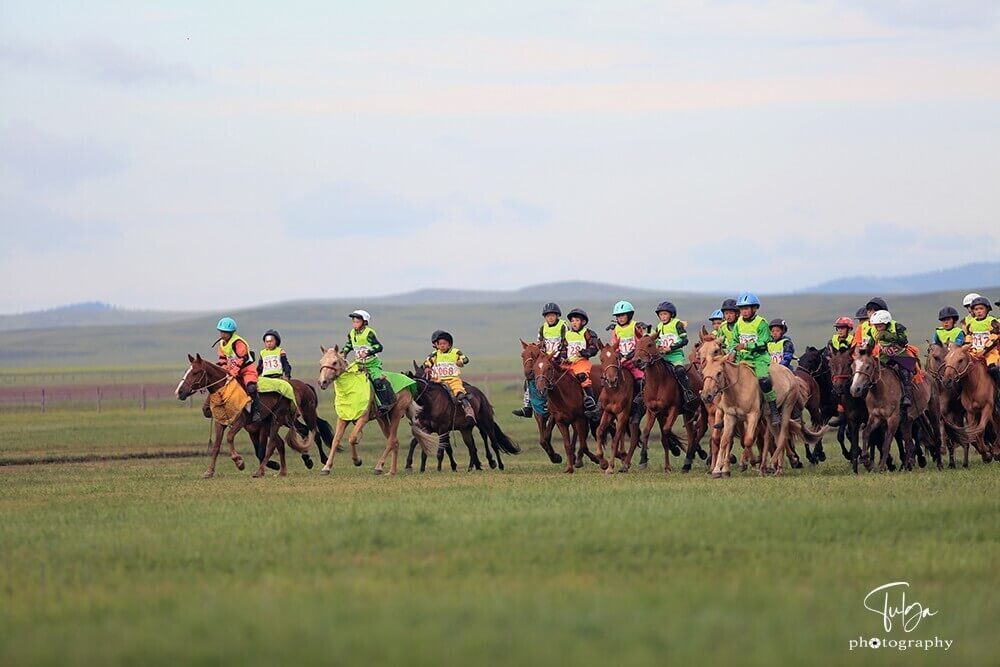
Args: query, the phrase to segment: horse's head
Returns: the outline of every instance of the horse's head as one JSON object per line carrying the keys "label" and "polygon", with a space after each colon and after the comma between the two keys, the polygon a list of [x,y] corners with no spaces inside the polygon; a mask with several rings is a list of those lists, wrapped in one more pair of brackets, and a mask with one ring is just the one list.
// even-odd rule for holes
{"label": "horse's head", "polygon": [[539,358],[546,355],[541,345],[537,343],[528,343],[521,339],[522,349],[521,357],[524,374],[527,380],[532,380],[535,372],[536,363]]}
{"label": "horse's head", "polygon": [[618,346],[602,344],[599,349],[598,356],[600,361],[602,382],[605,387],[612,389],[617,388],[622,378],[622,362],[623,358]]}
{"label": "horse's head", "polygon": [[947,354],[947,347],[938,343],[928,342],[926,366],[927,371],[933,376],[938,377],[944,363],[945,357]]}
{"label": "horse's head", "polygon": [[833,351],[830,355],[828,360],[829,368],[832,378],[832,386],[835,393],[842,395],[848,390],[849,382],[853,374],[852,364],[854,360],[853,347],[837,351]]}
{"label": "horse's head", "polygon": [[334,381],[346,371],[348,364],[345,355],[341,353],[338,344],[331,348],[320,347],[322,353],[318,383],[321,389],[327,389],[333,381]]}
{"label": "horse's head", "polygon": [[825,359],[822,351],[812,346],[807,346],[805,350],[799,358],[798,367],[813,375],[817,375],[822,371],[823,363]]}
{"label": "horse's head", "polygon": [[[531,369],[535,383],[536,389],[541,398],[545,398],[551,388],[555,383],[555,376],[556,364],[554,359],[547,354],[541,353],[534,358],[533,365]],[[528,371],[526,367],[526,376]]]}
{"label": "horse's head", "polygon": [[971,348],[969,345],[956,345],[950,342],[944,354],[940,376],[943,384],[946,389],[950,389],[954,387],[968,371],[974,360],[970,352]]}
{"label": "horse's head", "polygon": [[860,398],[871,386],[877,382],[880,372],[880,365],[878,359],[871,355],[867,348],[862,348],[854,355],[853,364],[853,376],[850,387],[850,392],[853,397]]}
{"label": "horse's head", "polygon": [[636,344],[632,360],[637,368],[643,369],[661,357],[654,337],[647,334],[636,339]]}
{"label": "horse's head", "polygon": [[703,367],[713,359],[727,356],[720,340],[714,336],[710,336],[701,337],[697,349],[697,363]]}
{"label": "horse's head", "polygon": [[205,360],[197,353],[193,358],[189,353],[188,358],[191,365],[182,377],[175,391],[177,398],[182,401],[198,391],[209,387],[211,383],[225,375],[225,371],[217,365]]}
{"label": "horse's head", "polygon": [[711,404],[716,398],[721,393],[727,388],[725,376],[725,365],[728,361],[726,355],[718,354],[705,359],[701,372],[703,377],[703,387],[701,393],[701,397],[706,404]]}

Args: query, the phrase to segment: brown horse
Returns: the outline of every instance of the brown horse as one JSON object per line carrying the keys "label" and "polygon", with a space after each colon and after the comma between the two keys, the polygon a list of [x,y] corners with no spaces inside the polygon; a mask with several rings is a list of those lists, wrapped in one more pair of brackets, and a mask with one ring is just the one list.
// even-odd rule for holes
{"label": "brown horse", "polygon": [[536,390],[543,399],[547,399],[547,403],[550,414],[564,439],[564,448],[567,456],[565,473],[573,473],[575,460],[574,443],[578,444],[580,458],[585,455],[595,463],[603,466],[602,460],[589,451],[586,444],[590,425],[583,408],[583,393],[579,383],[571,372],[562,368],[552,357],[544,353],[535,357],[533,372]]}
{"label": "brown horse", "polygon": [[972,354],[970,344],[958,346],[949,344],[940,373],[944,388],[950,393],[957,393],[965,416],[966,431],[962,440],[964,451],[963,467],[968,467],[970,441],[980,454],[984,463],[989,463],[994,457],[985,442],[985,432],[995,418],[994,410],[996,389],[993,381],[990,377],[985,362],[981,356]]}
{"label": "brown horse", "polygon": [[[607,474],[615,473],[615,458],[624,458],[621,472],[628,472],[633,454],[639,439],[639,426],[630,419],[635,395],[635,383],[632,373],[622,366],[623,358],[617,346],[600,344],[598,356],[600,361],[601,377],[603,386],[600,396],[602,412],[595,436],[598,443],[597,458]],[[606,459],[604,453],[607,431],[614,420],[614,432],[610,454]],[[626,430],[630,432],[630,445],[628,454],[624,456],[623,441]],[[669,453],[667,458],[669,467]]]}
{"label": "brown horse", "polygon": [[705,414],[701,405],[695,414],[683,413],[683,394],[673,371],[663,359],[657,348],[655,337],[645,335],[637,339],[633,362],[645,374],[644,399],[646,420],[640,436],[643,447],[647,446],[650,433],[655,423],[659,424],[661,440],[665,454],[664,472],[670,472],[670,446],[679,447],[681,443],[672,430],[678,416],[682,416],[687,439],[685,472],[689,471],[696,451],[700,449],[699,441],[704,434],[707,420],[699,418]]}
{"label": "brown horse", "polygon": [[881,447],[879,470],[886,471],[889,459],[889,447],[898,430],[901,436],[900,455],[903,467],[909,471],[913,467],[915,448],[913,433],[913,423],[928,410],[930,399],[930,388],[926,382],[914,385],[913,404],[908,410],[901,409],[902,387],[901,381],[896,373],[883,367],[881,363],[866,350],[858,350],[853,363],[853,375],[850,392],[853,397],[859,398],[867,392],[865,399],[868,417],[863,436],[866,446],[862,451],[866,468],[871,469],[872,464],[868,457],[868,446],[876,429],[880,426],[885,426]]}
{"label": "brown horse", "polygon": [[[372,418],[376,419],[386,439],[386,446],[374,469],[376,475],[382,475],[386,458],[391,454],[390,475],[397,474],[399,444],[398,433],[399,424],[404,416],[409,420],[412,436],[417,439],[425,453],[430,454],[438,445],[438,436],[429,433],[419,426],[417,419],[421,410],[408,388],[397,392],[395,401],[390,411],[384,415],[380,415],[377,406],[374,391],[370,392],[368,410],[357,420],[349,438],[353,459],[356,465],[360,465],[356,447],[363,428]],[[337,345],[329,349],[321,346],[320,372],[318,382],[321,389],[326,389],[347,370],[349,364]],[[333,445],[330,450],[328,459],[322,471],[324,475],[330,474],[336,451],[344,435],[348,422],[338,416]]]}
{"label": "brown horse", "polygon": [[[256,448],[260,446],[261,437],[266,436],[266,447],[258,469],[252,476],[259,477],[264,475],[265,468],[277,445],[279,452],[279,476],[287,475],[285,460],[285,442],[278,434],[279,427],[288,426],[287,444],[300,453],[308,453],[308,446],[299,441],[295,426],[295,409],[287,398],[276,393],[262,392],[260,396],[262,419],[257,423],[249,422],[250,415],[245,409],[240,411],[231,424],[224,424],[213,420],[214,433],[210,464],[203,477],[210,478],[214,476],[222,439],[225,434],[231,458],[239,470],[244,470],[244,461],[236,451],[234,442],[237,433],[245,428]],[[197,356],[188,355],[190,366],[175,391],[178,400],[185,400],[195,392],[204,389],[211,395],[219,391],[231,381],[235,381],[223,367]]]}
{"label": "brown horse", "polygon": [[956,468],[954,453],[956,445],[964,446],[967,461],[970,440],[964,430],[965,412],[958,394],[945,386],[941,373],[948,350],[946,346],[929,342],[925,370],[932,379],[932,399],[930,408],[937,414],[940,444],[938,455],[935,457],[939,469],[943,468],[942,460],[946,449],[949,459],[949,468]]}

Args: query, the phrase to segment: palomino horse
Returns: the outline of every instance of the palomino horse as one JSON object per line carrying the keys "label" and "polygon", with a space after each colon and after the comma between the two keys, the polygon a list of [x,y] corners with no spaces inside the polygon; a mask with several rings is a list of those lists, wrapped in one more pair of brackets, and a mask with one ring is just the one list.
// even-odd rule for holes
{"label": "palomino horse", "polygon": [[[589,430],[589,422],[583,408],[583,393],[579,383],[571,372],[562,368],[552,357],[544,353],[536,357],[533,372],[536,389],[540,396],[546,399],[549,411],[564,440],[564,448],[567,456],[565,473],[573,473],[575,457],[574,442],[578,443],[580,459],[585,455],[595,463],[603,466],[603,462],[588,449],[586,444]],[[571,428],[574,434],[571,438]],[[610,465],[614,463],[613,458]]]}
{"label": "palomino horse", "polygon": [[970,344],[958,346],[949,344],[940,373],[944,387],[949,392],[957,393],[965,416],[966,431],[962,440],[964,451],[963,467],[969,467],[969,444],[972,443],[980,454],[984,463],[989,463],[994,457],[985,442],[985,433],[988,426],[995,420],[995,385],[988,373],[986,365],[982,357],[972,354]]}
{"label": "palomino horse", "polygon": [[914,385],[913,405],[905,411],[901,409],[902,386],[901,381],[895,372],[883,368],[878,359],[865,350],[858,350],[853,363],[853,375],[850,392],[853,397],[859,398],[867,392],[865,399],[868,415],[863,435],[866,446],[862,451],[866,468],[871,469],[872,464],[868,457],[868,446],[876,429],[880,426],[886,427],[882,439],[879,471],[886,471],[891,443],[898,429],[901,435],[900,450],[901,465],[906,469],[912,469],[914,457],[913,424],[927,411],[930,401],[930,388],[927,382]]}
{"label": "palomino horse", "polygon": [[[353,459],[356,465],[360,465],[360,458],[357,454],[357,445],[363,427],[375,416],[386,440],[386,446],[375,467],[375,475],[382,475],[386,458],[391,454],[391,461],[389,474],[394,475],[397,471],[399,446],[398,431],[399,424],[404,416],[408,419],[413,437],[417,439],[425,453],[431,453],[438,443],[438,437],[429,433],[419,426],[417,418],[421,410],[409,389],[398,391],[391,411],[386,415],[378,415],[374,391],[370,391],[368,410],[357,419],[349,438]],[[318,382],[321,389],[325,389],[345,373],[349,364],[337,345],[329,349],[321,346],[320,372]],[[336,451],[344,435],[348,422],[338,416],[333,445],[330,450],[327,462],[322,470],[322,474],[330,475]]]}
{"label": "palomino horse", "polygon": [[[483,392],[470,383],[464,383],[475,417],[475,421],[470,420],[456,403],[446,386],[428,379],[425,373],[411,375],[418,385],[417,402],[421,409],[419,421],[424,430],[436,434],[439,439],[452,431],[459,431],[471,455],[468,470],[482,470],[472,430],[477,427],[483,439],[486,455],[490,468],[504,469],[500,451],[515,455],[521,452],[520,447],[505,434],[496,422],[493,408]],[[426,454],[422,454],[421,471],[425,466]]]}
{"label": "palomino horse", "polygon": [[[239,470],[244,470],[244,461],[235,448],[235,437],[240,430],[246,429],[257,449],[260,445],[260,437],[266,436],[266,446],[258,469],[252,476],[259,477],[264,475],[265,468],[277,444],[279,452],[279,475],[286,476],[286,471],[284,442],[278,434],[278,428],[288,426],[287,443],[299,453],[308,453],[308,446],[300,442],[295,427],[295,411],[290,401],[279,394],[263,392],[259,394],[262,419],[257,423],[249,422],[250,415],[244,408],[228,426],[213,420],[214,434],[209,466],[202,477],[209,478],[214,476],[222,439],[225,433],[230,456]],[[219,391],[229,383],[237,381],[229,375],[225,368],[204,359],[198,354],[193,357],[188,355],[190,366],[180,382],[175,392],[178,399],[183,401],[198,390],[205,389],[212,395]]]}
{"label": "palomino horse", "polygon": [[[603,410],[595,436],[598,443],[597,456],[607,475],[615,473],[615,457],[623,458],[621,472],[628,472],[633,454],[638,442],[639,427],[630,418],[634,399],[635,383],[632,373],[622,366],[623,358],[617,346],[601,344],[598,354],[600,360],[601,376],[603,386],[600,396],[600,401]],[[607,431],[613,419],[615,426],[610,453],[606,460],[604,452]],[[623,441],[626,430],[630,432],[630,446],[627,456],[623,456]],[[669,471],[669,453],[667,459],[667,468]]]}
{"label": "palomino horse", "polygon": [[684,413],[682,391],[673,371],[663,359],[657,347],[655,338],[647,334],[637,339],[633,362],[645,374],[644,399],[646,420],[640,436],[643,447],[646,447],[654,423],[658,423],[665,456],[664,472],[670,472],[670,446],[679,447],[680,442],[672,430],[677,417],[683,415],[683,422],[687,437],[687,450],[684,471],[689,471],[696,451],[700,449],[699,439],[704,435],[707,418],[701,421],[702,429],[698,430],[699,418],[706,416],[700,404],[696,414]]}

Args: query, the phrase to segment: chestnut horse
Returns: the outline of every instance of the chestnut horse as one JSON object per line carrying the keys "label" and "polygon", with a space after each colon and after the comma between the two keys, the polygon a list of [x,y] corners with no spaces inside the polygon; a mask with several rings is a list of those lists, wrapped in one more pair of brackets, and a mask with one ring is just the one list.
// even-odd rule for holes
{"label": "chestnut horse", "polygon": [[995,385],[988,372],[986,364],[982,357],[972,353],[970,344],[957,346],[952,343],[948,347],[940,373],[944,388],[949,392],[957,393],[965,416],[966,431],[962,440],[964,451],[963,467],[969,467],[969,443],[973,444],[985,463],[989,463],[993,457],[992,453],[985,443],[985,433],[989,425],[995,421]]}
{"label": "chestnut horse", "polygon": [[[239,470],[244,470],[244,461],[235,448],[235,437],[240,430],[246,429],[257,449],[261,436],[266,436],[266,446],[258,469],[252,476],[259,477],[264,475],[265,468],[277,444],[279,452],[279,476],[287,475],[284,441],[278,434],[279,427],[288,426],[287,444],[300,453],[308,453],[308,446],[300,442],[295,426],[295,409],[287,398],[276,393],[260,392],[261,421],[251,424],[249,412],[244,408],[230,425],[225,425],[213,420],[214,433],[210,464],[203,477],[210,478],[214,476],[222,439],[225,433],[231,459]],[[204,389],[211,395],[222,389],[228,382],[235,381],[223,367],[197,356],[188,355],[190,366],[182,378],[175,392],[178,399],[183,401],[197,391]]]}
{"label": "chestnut horse", "polygon": [[[622,367],[623,358],[617,346],[600,344],[598,353],[603,387],[600,394],[600,401],[602,412],[595,436],[598,443],[597,458],[607,474],[613,474],[615,470],[615,458],[623,458],[621,472],[627,472],[631,465],[631,460],[639,439],[639,426],[630,419],[635,395],[635,381],[631,372]],[[611,424],[614,419],[614,432],[610,454],[606,459],[604,454],[607,432]],[[624,455],[623,441],[626,430],[630,432],[630,445],[628,453]],[[667,467],[669,471],[669,452],[667,458]]]}
{"label": "chestnut horse", "polygon": [[[604,467],[602,461],[589,450],[586,445],[590,424],[583,407],[583,392],[578,381],[570,371],[564,369],[548,354],[543,353],[535,356],[533,374],[537,392],[547,403],[550,414],[564,439],[564,448],[567,456],[565,473],[573,473],[575,460],[574,443],[578,444],[580,458],[585,455],[594,462]],[[522,342],[526,349],[529,344]]]}
{"label": "chestnut horse", "polygon": [[[409,420],[412,436],[417,439],[425,453],[429,454],[439,445],[437,436],[427,432],[417,422],[420,409],[412,393],[406,388],[396,393],[396,399],[389,414],[379,416],[374,391],[370,391],[368,410],[357,419],[349,438],[355,465],[360,465],[356,447],[364,426],[374,417],[379,425],[386,440],[386,446],[374,469],[375,475],[381,475],[387,457],[391,454],[390,475],[397,474],[399,444],[398,433],[399,424],[404,416]],[[321,346],[320,372],[318,382],[321,389],[325,389],[346,372],[349,364],[337,345],[329,349]],[[322,474],[327,475],[331,472],[336,451],[345,433],[348,422],[338,416],[333,445],[330,450],[327,462],[322,470]]]}

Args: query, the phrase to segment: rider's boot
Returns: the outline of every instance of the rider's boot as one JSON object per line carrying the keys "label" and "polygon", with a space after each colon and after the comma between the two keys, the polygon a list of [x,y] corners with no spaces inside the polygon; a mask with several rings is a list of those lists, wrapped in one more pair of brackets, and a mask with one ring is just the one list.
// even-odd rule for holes
{"label": "rider's boot", "polygon": [[475,413],[468,397],[467,393],[463,392],[457,395],[457,398],[460,403],[467,418],[472,424],[476,423]]}
{"label": "rider's boot", "polygon": [[246,384],[246,389],[251,399],[251,423],[258,423],[262,418],[260,407],[260,402],[257,384],[256,382],[250,382]]}
{"label": "rider's boot", "polygon": [[913,404],[913,377],[911,372],[907,369],[900,366],[898,368],[901,381],[902,395],[901,405],[904,407],[911,407]]}
{"label": "rider's boot", "polygon": [[682,391],[684,409],[689,412],[693,411],[698,407],[700,400],[697,395],[693,392],[686,367],[682,365],[677,365],[673,367],[675,376]]}
{"label": "rider's boot", "polygon": [[767,402],[770,414],[770,422],[773,427],[778,428],[781,424],[781,412],[777,405],[776,400],[770,400]]}
{"label": "rider's boot", "polygon": [[396,399],[396,395],[390,383],[386,378],[383,377],[372,381],[374,388],[378,405],[378,411],[380,415],[384,415],[391,411]]}
{"label": "rider's boot", "polygon": [[587,417],[592,420],[597,420],[600,416],[600,408],[594,396],[593,387],[589,386],[583,387],[584,397],[584,410]]}
{"label": "rider's boot", "polygon": [[530,404],[530,395],[526,383],[525,386],[523,402],[523,406],[520,408],[512,411],[512,415],[524,418],[531,418],[533,415],[533,410]]}
{"label": "rider's boot", "polygon": [[995,364],[988,366],[988,372],[996,386],[996,394],[994,402],[994,411],[998,414],[1000,414],[1000,365]]}

